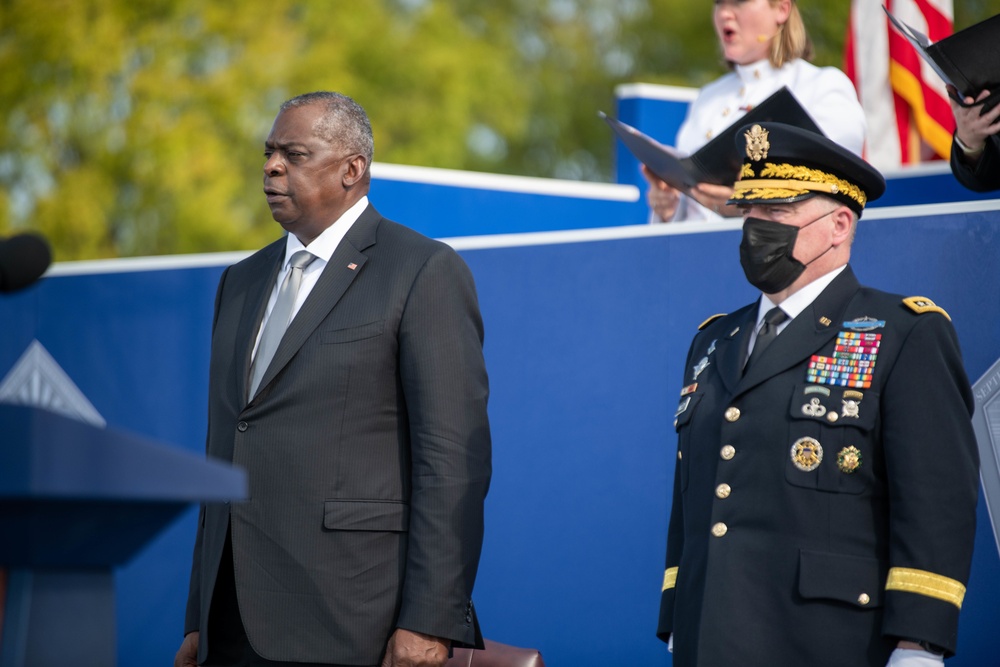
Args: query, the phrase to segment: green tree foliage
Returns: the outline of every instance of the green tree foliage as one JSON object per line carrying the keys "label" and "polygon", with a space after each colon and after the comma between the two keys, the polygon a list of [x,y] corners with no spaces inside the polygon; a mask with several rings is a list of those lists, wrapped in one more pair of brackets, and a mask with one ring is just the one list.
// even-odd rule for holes
{"label": "green tree foliage", "polygon": [[[0,236],[31,227],[51,238],[58,260],[257,248],[277,235],[260,189],[263,141],[279,103],[296,94],[318,89],[339,90],[359,100],[373,118],[377,161],[588,180],[609,180],[612,139],[595,111],[614,109],[614,87],[620,83],[643,81],[699,86],[724,72],[711,21],[711,3],[671,0],[368,0],[362,4],[331,0],[242,0],[238,3],[185,0],[0,0],[0,214]],[[848,0],[799,0],[817,49],[817,64],[841,65]],[[986,18],[988,0],[956,1],[956,24],[961,27]]]}
{"label": "green tree foliage", "polygon": [[466,137],[476,123],[486,124],[500,135],[518,135],[528,116],[528,100],[499,45],[472,32],[447,3],[428,3],[403,11],[390,0],[358,3],[275,0],[220,4],[186,0],[8,0],[0,3],[0,96],[5,123],[0,128],[0,181],[5,187],[0,234],[30,226],[52,239],[58,260],[256,248],[277,235],[261,193],[262,144],[279,103],[298,93],[320,89],[342,90],[356,98],[373,116],[378,160],[449,167],[466,167]]}

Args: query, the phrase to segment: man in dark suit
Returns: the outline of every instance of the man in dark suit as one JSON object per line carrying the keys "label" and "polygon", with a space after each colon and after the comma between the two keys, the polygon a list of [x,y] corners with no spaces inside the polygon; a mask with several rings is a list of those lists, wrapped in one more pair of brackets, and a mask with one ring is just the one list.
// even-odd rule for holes
{"label": "man in dark suit", "polygon": [[822,136],[775,122],[742,128],[737,143],[747,156],[731,202],[742,207],[745,219],[740,255],[746,278],[763,293],[759,300],[731,314],[710,319],[701,326],[689,350],[676,417],[678,448],[658,635],[672,646],[675,667],[719,667],[936,665],[956,650],[958,616],[971,563],[978,488],[978,454],[970,419],[974,404],[954,331],[947,313],[923,297],[901,297],[859,285],[848,263],[856,223],[866,202],[885,191],[882,176],[861,159]]}
{"label": "man in dark suit", "polygon": [[[1000,103],[985,113],[981,113],[984,107],[980,104],[972,106],[961,106],[950,96],[949,101],[956,120],[956,129],[953,139],[950,161],[952,171],[958,181],[968,189],[980,192],[1000,190]],[[990,90],[983,90],[976,100],[967,96],[964,101],[968,105],[986,100],[990,94]],[[949,90],[953,95],[957,93],[953,87]]]}
{"label": "man in dark suit", "polygon": [[216,300],[210,365],[208,455],[243,467],[249,475],[249,499],[243,503],[204,506],[199,517],[183,643],[174,664],[237,665],[442,665],[452,645],[483,646],[471,598],[483,538],[483,506],[491,472],[491,447],[487,413],[488,382],[482,352],[483,331],[472,275],[454,250],[382,217],[368,202],[373,142],[367,114],[351,99],[335,93],[310,93],[283,104],[265,144],[264,189],[273,217],[289,234],[222,273]]}

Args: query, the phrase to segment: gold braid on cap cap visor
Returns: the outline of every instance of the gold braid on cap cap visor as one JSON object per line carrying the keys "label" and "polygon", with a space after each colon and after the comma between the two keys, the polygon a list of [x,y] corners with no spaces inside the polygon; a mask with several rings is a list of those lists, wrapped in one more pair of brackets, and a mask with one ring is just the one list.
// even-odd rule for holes
{"label": "gold braid on cap cap visor", "polygon": [[823,171],[795,165],[766,163],[760,173],[760,178],[747,178],[754,176],[753,170],[745,163],[741,172],[741,179],[735,183],[732,199],[768,199],[789,198],[802,195],[812,191],[827,194],[842,194],[856,201],[863,209],[867,200],[866,194],[857,186],[845,180]]}

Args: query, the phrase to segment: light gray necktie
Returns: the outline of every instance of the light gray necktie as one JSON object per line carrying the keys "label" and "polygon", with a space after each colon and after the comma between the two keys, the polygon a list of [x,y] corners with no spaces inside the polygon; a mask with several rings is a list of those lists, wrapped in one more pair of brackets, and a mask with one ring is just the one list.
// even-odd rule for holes
{"label": "light gray necktie", "polygon": [[316,257],[307,251],[301,250],[292,255],[288,272],[280,288],[274,305],[265,325],[251,369],[251,385],[249,397],[255,396],[262,377],[268,367],[291,319],[291,314],[301,282],[303,271]]}

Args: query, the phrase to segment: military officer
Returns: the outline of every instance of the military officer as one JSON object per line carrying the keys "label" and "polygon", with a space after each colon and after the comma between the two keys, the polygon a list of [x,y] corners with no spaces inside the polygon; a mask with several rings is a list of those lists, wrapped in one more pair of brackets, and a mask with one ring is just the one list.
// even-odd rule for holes
{"label": "military officer", "polygon": [[949,315],[927,298],[894,295],[860,285],[848,263],[855,227],[866,202],[883,194],[885,179],[865,161],[822,136],[775,122],[742,128],[737,144],[747,155],[730,204],[741,206],[745,219],[739,257],[748,281],[763,293],[757,302],[702,324],[689,350],[676,416],[678,447],[658,635],[672,646],[675,667],[873,666],[933,666],[956,651],[958,618],[970,569],[978,488],[978,455],[971,422],[974,403]]}

